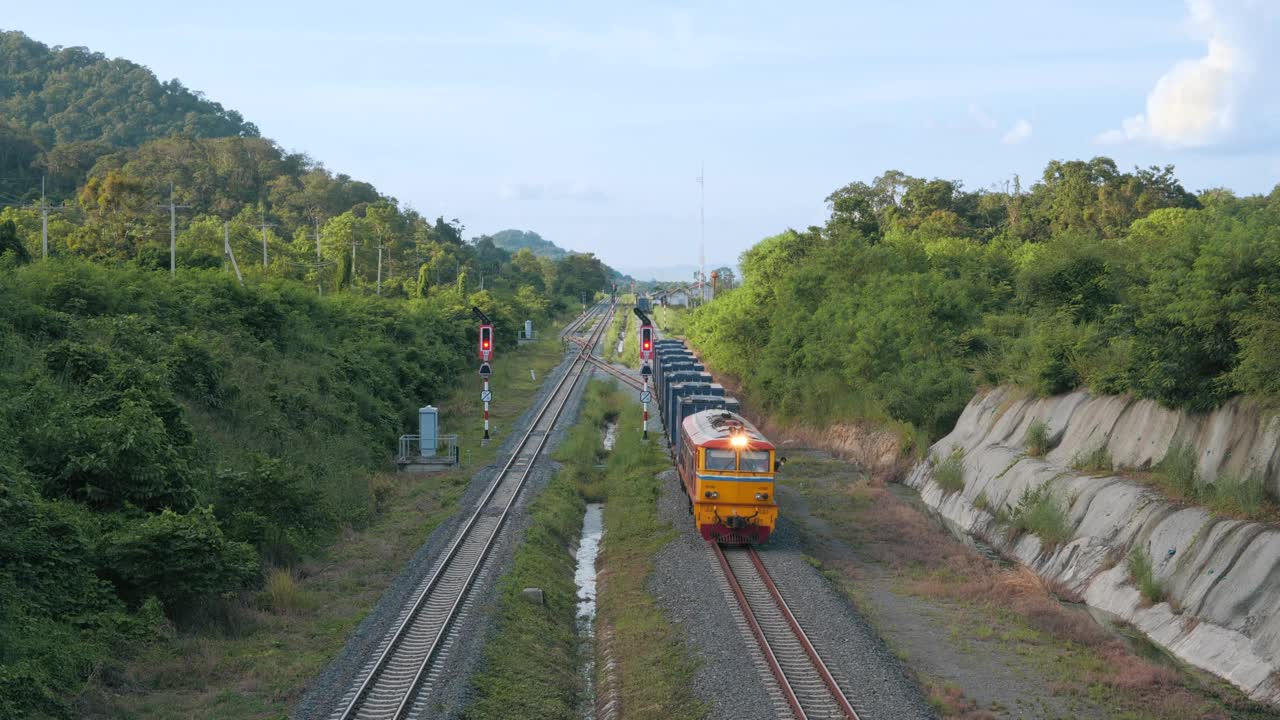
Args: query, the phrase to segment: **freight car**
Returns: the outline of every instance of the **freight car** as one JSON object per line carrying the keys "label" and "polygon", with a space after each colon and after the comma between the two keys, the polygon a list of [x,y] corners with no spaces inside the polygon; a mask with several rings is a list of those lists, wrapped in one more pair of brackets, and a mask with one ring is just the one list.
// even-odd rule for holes
{"label": "freight car", "polygon": [[722,385],[711,382],[711,377],[681,340],[664,339],[654,342],[653,370],[655,395],[671,451],[699,532],[708,540],[726,543],[765,543],[776,524],[778,511],[773,489],[773,476],[784,461],[776,456],[776,449],[752,424],[740,415],[740,402],[726,394]]}

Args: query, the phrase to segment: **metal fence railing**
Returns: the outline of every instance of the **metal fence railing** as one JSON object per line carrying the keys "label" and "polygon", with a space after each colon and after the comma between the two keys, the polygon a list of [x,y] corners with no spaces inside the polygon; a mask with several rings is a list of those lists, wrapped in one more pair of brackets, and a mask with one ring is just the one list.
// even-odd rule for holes
{"label": "metal fence railing", "polygon": [[399,440],[396,461],[398,465],[422,464],[455,465],[459,463],[460,455],[459,448],[460,436],[455,434],[438,436],[432,453],[423,453],[420,435],[402,435]]}

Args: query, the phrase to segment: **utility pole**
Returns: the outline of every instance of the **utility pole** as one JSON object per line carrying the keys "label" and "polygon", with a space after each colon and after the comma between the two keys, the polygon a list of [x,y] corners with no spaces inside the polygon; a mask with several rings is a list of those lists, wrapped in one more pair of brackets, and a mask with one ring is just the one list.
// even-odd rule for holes
{"label": "utility pole", "polygon": [[[700,213],[699,215],[700,229],[699,258],[699,281],[705,284],[705,174],[704,165],[700,165],[700,172],[697,179],[700,189]],[[700,300],[703,292],[702,285],[699,285]]]}
{"label": "utility pole", "polygon": [[352,224],[350,234],[351,232],[351,278],[352,284],[354,287],[356,275],[356,244],[355,226]]}
{"label": "utility pole", "polygon": [[322,282],[321,278],[320,265],[322,259],[320,238],[319,219],[318,215],[313,217],[315,232],[316,249],[317,265],[316,269],[317,277],[317,286],[318,296],[322,296]]}
{"label": "utility pole", "polygon": [[379,237],[379,244],[377,248],[378,252],[377,271],[377,280],[376,293],[379,297],[381,294],[382,266],[382,257],[383,247],[381,239]]}
{"label": "utility pole", "polygon": [[275,223],[267,223],[265,219],[265,207],[261,212],[261,220],[260,225],[262,245],[262,257],[264,270],[268,265],[268,254],[267,231],[267,227],[274,227]]}
{"label": "utility pole", "polygon": [[46,178],[42,175],[41,192],[41,201],[40,205],[42,220],[42,259],[48,259],[48,214],[51,210],[55,212],[62,210],[59,208],[50,208],[46,200]]}
{"label": "utility pole", "polygon": [[243,278],[229,241],[229,222],[224,222],[224,255],[229,258],[238,280],[243,287],[244,282]]}
{"label": "utility pole", "polygon": [[170,265],[171,275],[176,275],[176,211],[179,209],[186,209],[190,207],[189,205],[179,205],[175,204],[175,188],[173,183],[171,183],[170,194],[170,202],[166,205],[158,205],[157,207],[162,210],[168,209],[170,216]]}

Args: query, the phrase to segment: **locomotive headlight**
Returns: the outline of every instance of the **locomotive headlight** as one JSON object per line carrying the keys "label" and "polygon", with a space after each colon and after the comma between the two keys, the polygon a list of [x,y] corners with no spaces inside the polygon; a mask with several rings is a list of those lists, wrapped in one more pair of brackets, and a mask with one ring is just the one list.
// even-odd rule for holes
{"label": "locomotive headlight", "polygon": [[735,434],[731,439],[731,445],[735,448],[741,449],[747,446],[748,440],[744,434]]}
{"label": "locomotive headlight", "polygon": [[708,499],[717,499],[719,496],[718,492],[713,490],[709,490],[704,492],[704,497]]}
{"label": "locomotive headlight", "polygon": [[754,494],[757,501],[763,501],[768,500],[770,494],[763,492]]}

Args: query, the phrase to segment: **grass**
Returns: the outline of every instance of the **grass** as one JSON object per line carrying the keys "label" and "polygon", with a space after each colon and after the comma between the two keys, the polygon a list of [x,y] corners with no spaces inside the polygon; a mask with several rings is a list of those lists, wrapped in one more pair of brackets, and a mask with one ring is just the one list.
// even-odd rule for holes
{"label": "grass", "polygon": [[1165,599],[1166,594],[1162,583],[1155,577],[1152,562],[1148,553],[1142,547],[1135,547],[1128,557],[1127,563],[1130,577],[1145,600],[1153,604],[1161,602]]}
{"label": "grass", "polygon": [[1035,534],[1048,545],[1055,546],[1071,540],[1072,531],[1064,510],[1053,496],[1047,482],[1034,489],[1025,490],[1017,506],[1010,515],[1009,521],[1016,530]]}
{"label": "grass", "polygon": [[597,687],[616,687],[622,718],[646,720],[690,720],[706,717],[709,709],[693,694],[691,683],[695,667],[681,631],[670,624],[645,586],[653,568],[653,555],[675,536],[675,530],[657,518],[656,501],[661,489],[658,474],[671,466],[655,440],[644,441],[635,429],[640,425],[640,406],[628,401],[629,395],[611,384],[610,392],[621,409],[620,430],[604,471],[607,500],[604,511],[605,539],[600,559],[599,610],[599,636],[614,665],[612,677],[605,677],[604,663],[597,663]]}
{"label": "grass", "polygon": [[503,362],[495,364],[493,416],[494,442],[480,447],[479,414],[475,411],[477,386],[460,377],[456,392],[440,405],[444,431],[463,433],[462,468],[434,475],[378,474],[357,481],[379,485],[378,511],[362,529],[345,528],[340,539],[317,557],[283,570],[290,579],[276,578],[276,588],[256,597],[223,599],[214,603],[223,621],[197,629],[179,629],[171,637],[153,643],[123,668],[99,675],[76,701],[79,715],[86,718],[152,718],[281,719],[300,698],[303,690],[338,653],[355,627],[433,530],[453,513],[460,494],[477,468],[494,460],[503,436],[526,408],[545,375],[563,358],[559,340],[552,335],[505,355]]}
{"label": "grass", "polygon": [[947,720],[996,720],[997,716],[987,711],[980,709],[975,702],[968,698],[960,687],[953,683],[948,682],[926,681],[924,685],[927,692],[929,704],[939,715]]}
{"label": "grass", "polygon": [[1175,443],[1170,448],[1155,470],[1154,478],[1161,487],[1173,497],[1193,503],[1198,495],[1198,474],[1195,451],[1193,446]]}
{"label": "grass", "polygon": [[683,336],[687,322],[689,309],[661,306],[653,311],[651,315],[659,328],[666,336],[673,337]]}
{"label": "grass", "polygon": [[619,355],[617,344],[618,340],[629,329],[631,313],[620,310],[615,315],[605,338],[604,357],[608,362],[618,361]]}
{"label": "grass", "polygon": [[1028,454],[1034,457],[1043,457],[1049,450],[1050,439],[1049,426],[1039,418],[1034,418],[1028,427],[1024,440],[1024,445]]}
{"label": "grass", "polygon": [[286,568],[275,568],[269,572],[260,597],[263,605],[272,612],[278,614],[295,614],[307,612],[315,607],[314,600],[308,592],[296,582],[294,571]]}
{"label": "grass", "polygon": [[1213,483],[1202,486],[1202,496],[1207,507],[1213,512],[1224,515],[1260,520],[1276,519],[1277,509],[1266,491],[1262,476],[1255,474],[1240,478],[1227,474],[1220,474]]}
{"label": "grass", "polygon": [[1112,472],[1114,468],[1113,461],[1105,442],[1102,442],[1090,451],[1078,454],[1072,459],[1071,467],[1076,470],[1088,473],[1107,473]]}
{"label": "grass", "polygon": [[949,455],[934,468],[934,479],[945,492],[951,493],[963,490],[965,485],[964,472],[964,455],[963,448],[953,447]]}
{"label": "grass", "polygon": [[1213,482],[1204,482],[1199,475],[1195,449],[1189,445],[1174,443],[1150,476],[1150,480],[1175,501],[1203,505],[1214,514],[1245,519],[1263,521],[1280,521],[1280,508],[1265,488],[1263,476],[1255,473],[1241,478],[1225,473],[1218,475]]}
{"label": "grass", "polygon": [[616,356],[615,360],[620,363],[628,367],[639,368],[639,345],[637,325],[628,320],[627,332],[624,333],[622,352]]}

